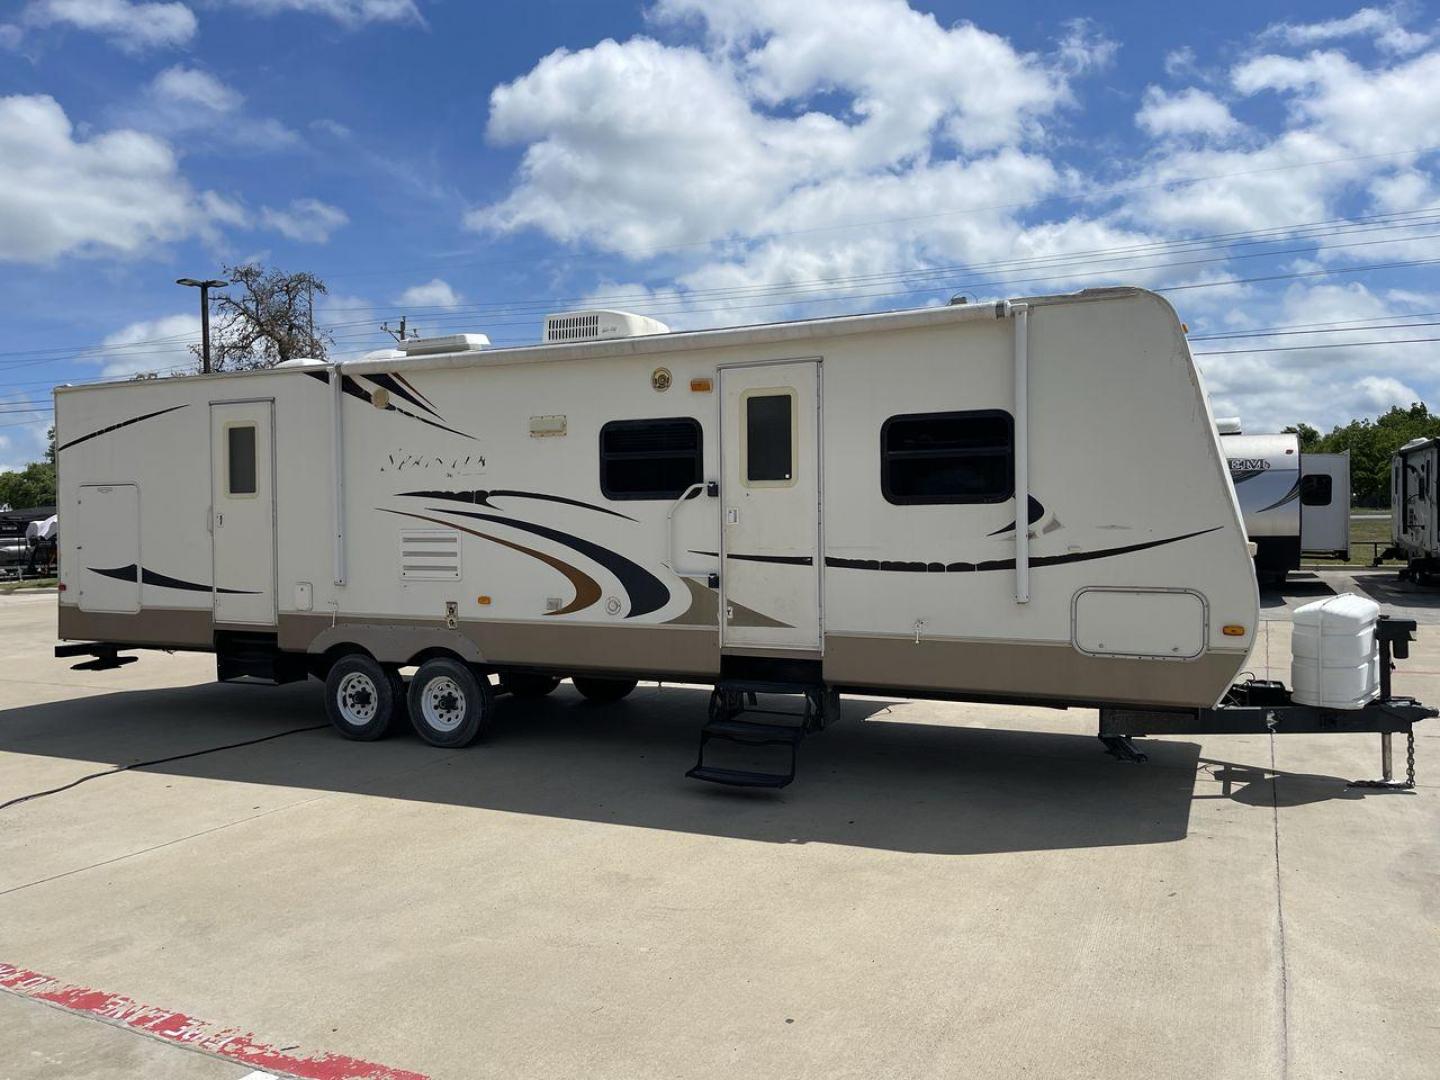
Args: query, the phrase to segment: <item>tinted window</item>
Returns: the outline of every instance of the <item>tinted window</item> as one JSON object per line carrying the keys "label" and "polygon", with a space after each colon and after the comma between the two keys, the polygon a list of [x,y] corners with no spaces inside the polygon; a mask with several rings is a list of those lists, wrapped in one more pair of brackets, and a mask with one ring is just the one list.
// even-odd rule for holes
{"label": "tinted window", "polygon": [[699,422],[692,418],[667,418],[663,419],[612,421],[602,426],[600,440],[600,481],[603,494],[613,500],[676,499],[689,487],[702,480],[702,434]]}
{"label": "tinted window", "polygon": [[997,410],[912,414],[890,417],[882,427],[882,490],[887,500],[897,504],[956,503],[983,503],[1003,501],[1013,496],[1013,419],[1008,413]]}
{"label": "tinted window", "polygon": [[746,482],[789,482],[793,474],[793,394],[787,392],[751,395],[746,398]]}
{"label": "tinted window", "polygon": [[1302,505],[1309,506],[1327,506],[1331,504],[1332,498],[1332,476],[1325,474],[1312,474],[1301,477],[1300,496]]}
{"label": "tinted window", "polygon": [[231,495],[253,495],[257,493],[256,478],[256,427],[252,425],[235,425],[227,428],[227,493]]}

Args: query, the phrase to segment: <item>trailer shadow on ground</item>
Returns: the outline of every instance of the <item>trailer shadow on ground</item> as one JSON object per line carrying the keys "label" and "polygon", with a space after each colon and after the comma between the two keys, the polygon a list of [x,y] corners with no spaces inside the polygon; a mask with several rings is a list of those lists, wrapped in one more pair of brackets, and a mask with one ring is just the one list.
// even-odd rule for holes
{"label": "trailer shadow on ground", "polygon": [[[350,743],[314,723],[321,717],[321,687],[313,682],[275,689],[217,684],[147,691],[112,692],[0,712],[0,751],[76,761],[73,779],[103,769],[199,752],[194,756],[143,767],[167,775],[366,795],[779,843],[817,842],[936,854],[970,854],[1160,843],[1184,839],[1196,794],[1269,806],[1275,774],[1239,764],[1201,761],[1197,743],[1149,740],[1147,765],[1123,764],[1103,754],[1091,730],[1095,717],[1087,710],[1054,713],[1058,723],[1074,722],[1075,734],[912,722],[905,715],[930,706],[873,699],[846,699],[843,721],[802,746],[798,780],[782,793],[735,790],[686,780],[709,696],[705,688],[645,685],[618,706],[586,704],[568,685],[541,701],[500,698],[495,728],[484,741],[463,751],[436,750],[407,732],[380,743]],[[1310,776],[1280,788],[1304,802],[1343,796],[1343,780]],[[1201,765],[1223,784],[1195,783]],[[22,795],[12,778],[0,802]],[[232,746],[284,732],[294,732],[265,742]],[[87,783],[123,783],[105,776]]]}

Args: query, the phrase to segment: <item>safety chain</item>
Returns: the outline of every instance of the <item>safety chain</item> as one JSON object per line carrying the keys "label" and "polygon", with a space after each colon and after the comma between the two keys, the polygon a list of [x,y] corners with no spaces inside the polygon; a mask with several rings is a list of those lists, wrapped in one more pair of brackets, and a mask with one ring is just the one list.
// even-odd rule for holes
{"label": "safety chain", "polygon": [[1407,740],[1406,755],[1407,769],[1406,786],[1411,789],[1416,788],[1415,757],[1415,737],[1412,727],[1407,733]]}

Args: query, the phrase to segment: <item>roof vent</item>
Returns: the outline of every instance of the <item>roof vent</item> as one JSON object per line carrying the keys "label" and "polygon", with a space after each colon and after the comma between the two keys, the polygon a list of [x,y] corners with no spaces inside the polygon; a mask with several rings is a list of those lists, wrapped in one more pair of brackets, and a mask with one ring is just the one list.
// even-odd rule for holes
{"label": "roof vent", "polygon": [[670,329],[667,325],[649,317],[614,310],[590,310],[547,315],[544,321],[543,342],[548,343],[578,342],[633,337],[668,333]]}
{"label": "roof vent", "polygon": [[445,336],[407,340],[399,344],[399,349],[407,357],[478,351],[485,349],[490,345],[489,338],[483,334],[457,334]]}

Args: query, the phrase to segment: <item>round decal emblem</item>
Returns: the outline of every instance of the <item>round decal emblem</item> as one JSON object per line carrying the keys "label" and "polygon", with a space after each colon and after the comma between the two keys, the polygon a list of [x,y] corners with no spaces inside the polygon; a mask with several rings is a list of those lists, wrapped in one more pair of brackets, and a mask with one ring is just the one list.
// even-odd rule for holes
{"label": "round decal emblem", "polygon": [[656,368],[651,377],[652,388],[658,392],[663,392],[669,389],[672,383],[672,374],[667,368]]}
{"label": "round decal emblem", "polygon": [[622,608],[622,602],[616,597],[612,596],[607,599],[606,604],[606,609],[609,614],[614,615],[618,615]]}

